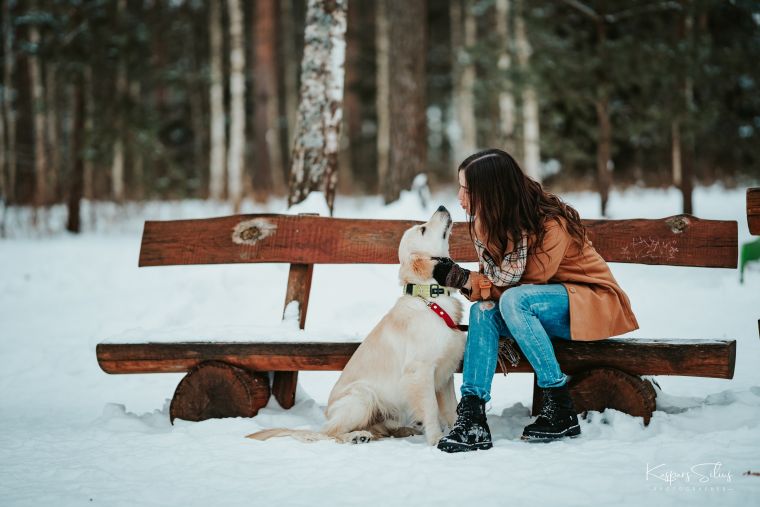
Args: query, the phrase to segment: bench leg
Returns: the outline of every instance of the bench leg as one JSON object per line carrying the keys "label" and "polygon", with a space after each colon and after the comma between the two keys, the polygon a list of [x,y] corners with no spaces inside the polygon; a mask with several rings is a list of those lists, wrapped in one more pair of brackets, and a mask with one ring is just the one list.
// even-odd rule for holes
{"label": "bench leg", "polygon": [[274,377],[272,385],[272,393],[282,408],[287,409],[291,408],[295,403],[295,397],[298,375],[298,371],[278,371],[274,373]]}
{"label": "bench leg", "polygon": [[238,417],[254,417],[260,408],[266,405],[270,396],[269,379],[266,373],[249,371],[220,361],[207,361],[201,363],[188,372],[176,388],[170,407],[170,419],[172,423],[176,418],[192,421],[200,421],[213,418]]}
{"label": "bench leg", "polygon": [[568,385],[577,413],[584,413],[591,410],[600,412],[607,408],[612,408],[631,415],[643,418],[644,424],[647,426],[656,407],[656,393],[650,381],[614,368],[601,367],[587,370],[572,376]]}

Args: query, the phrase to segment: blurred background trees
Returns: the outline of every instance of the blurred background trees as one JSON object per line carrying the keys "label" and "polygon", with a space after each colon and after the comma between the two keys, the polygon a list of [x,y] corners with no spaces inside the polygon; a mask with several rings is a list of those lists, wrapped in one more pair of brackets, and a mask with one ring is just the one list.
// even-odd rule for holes
{"label": "blurred background trees", "polygon": [[[390,203],[422,172],[433,187],[454,182],[459,161],[475,149],[497,146],[512,152],[526,171],[554,191],[596,189],[604,212],[610,186],[677,186],[684,194],[684,211],[691,211],[691,186],[721,181],[729,185],[760,178],[760,3],[749,0],[606,1],[602,0],[441,0],[435,1],[349,0],[346,15],[343,90],[337,164],[337,192],[382,195]],[[56,203],[70,203],[70,229],[77,230],[76,209],[80,200],[126,200],[192,198],[228,200],[237,205],[245,196],[260,201],[288,194],[298,124],[297,115],[307,20],[307,0],[1,0],[2,60],[0,111],[0,205],[31,205],[41,209]],[[337,2],[311,0],[329,9]]]}

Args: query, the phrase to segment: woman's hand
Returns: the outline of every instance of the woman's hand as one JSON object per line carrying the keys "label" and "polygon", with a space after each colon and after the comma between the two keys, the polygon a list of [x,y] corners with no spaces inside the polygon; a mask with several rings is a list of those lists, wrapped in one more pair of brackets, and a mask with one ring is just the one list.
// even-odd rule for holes
{"label": "woman's hand", "polygon": [[470,275],[470,271],[453,262],[451,258],[433,257],[437,262],[433,269],[433,278],[442,286],[459,289],[463,288],[466,284]]}

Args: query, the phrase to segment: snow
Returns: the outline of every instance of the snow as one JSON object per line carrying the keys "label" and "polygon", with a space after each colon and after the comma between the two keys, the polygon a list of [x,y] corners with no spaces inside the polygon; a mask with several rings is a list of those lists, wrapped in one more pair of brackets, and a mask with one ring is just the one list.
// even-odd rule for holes
{"label": "snow", "polygon": [[[487,452],[447,455],[427,446],[422,436],[353,446],[324,442],[305,444],[287,438],[261,442],[244,439],[244,435],[268,427],[318,429],[323,419],[322,410],[338,372],[301,372],[296,406],[285,412],[273,401],[254,418],[168,423],[168,402],[181,374],[107,375],[98,368],[94,346],[101,341],[188,340],[360,341],[400,293],[395,266],[316,266],[305,332],[297,329],[298,307],[289,305],[282,322],[287,265],[231,265],[136,268],[143,220],[225,216],[232,212],[225,204],[187,201],[121,207],[87,204],[83,214],[87,232],[77,237],[60,232],[66,213],[53,207],[46,219],[52,232],[43,235],[28,228],[29,210],[10,210],[9,229],[12,239],[0,240],[0,504],[5,505],[258,505],[505,505],[607,505],[755,505],[760,499],[760,477],[744,474],[760,471],[760,342],[758,338],[760,268],[750,265],[741,286],[737,270],[663,267],[614,264],[611,268],[631,300],[642,329],[626,336],[691,340],[695,338],[738,340],[735,379],[656,377],[661,389],[651,424],[616,411],[588,414],[579,439],[548,444],[527,444],[518,440],[523,426],[530,421],[532,375],[497,376],[488,415],[496,446]],[[416,193],[406,193],[399,202],[384,207],[380,198],[337,198],[336,215],[343,217],[425,219],[443,202],[458,221],[465,218],[452,192],[435,194],[423,208]],[[678,192],[635,189],[611,194],[610,215],[615,218],[662,217],[679,213]],[[744,190],[715,186],[695,190],[695,214],[701,218],[738,220],[740,243],[750,239],[746,223]],[[599,217],[597,196],[579,192],[562,196],[588,218]],[[320,195],[314,195],[290,211],[327,213]],[[247,203],[243,212],[286,212],[283,200],[273,200],[263,207]],[[371,290],[355,291],[347,299],[338,280],[363,280]]]}

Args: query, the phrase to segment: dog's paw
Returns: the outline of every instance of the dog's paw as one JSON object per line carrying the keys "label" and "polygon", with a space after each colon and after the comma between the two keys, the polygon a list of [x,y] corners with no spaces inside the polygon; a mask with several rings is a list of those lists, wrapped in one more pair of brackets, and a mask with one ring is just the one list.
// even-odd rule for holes
{"label": "dog's paw", "polygon": [[341,440],[346,443],[357,444],[369,443],[372,439],[372,434],[368,431],[360,430],[362,431],[355,431],[345,434]]}
{"label": "dog's paw", "polygon": [[440,440],[443,436],[443,433],[439,430],[437,431],[431,431],[426,433],[425,435],[427,443],[431,446],[435,446]]}

